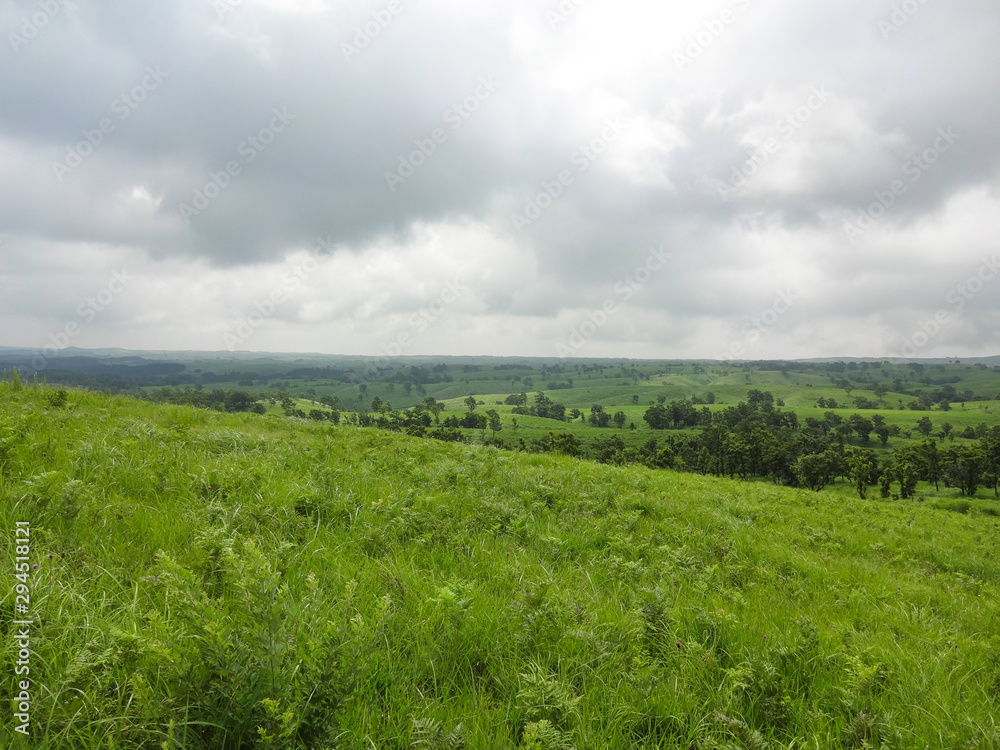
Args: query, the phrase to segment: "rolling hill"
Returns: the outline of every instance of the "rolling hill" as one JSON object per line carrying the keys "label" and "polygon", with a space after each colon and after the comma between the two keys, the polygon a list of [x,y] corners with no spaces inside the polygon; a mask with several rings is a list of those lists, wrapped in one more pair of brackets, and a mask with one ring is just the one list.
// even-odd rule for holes
{"label": "rolling hill", "polygon": [[[0,382],[0,524],[6,536],[4,603],[0,615],[6,665],[18,661],[15,619],[31,619],[30,741],[3,721],[0,746],[41,748],[798,748],[997,748],[1000,708],[1000,517],[981,512],[953,513],[916,502],[847,499],[839,495],[434,441],[374,430],[247,414],[226,414],[72,390],[66,399],[49,387]],[[15,559],[29,557],[29,612],[15,615]],[[27,555],[13,543],[18,522],[31,529]],[[12,667],[1,697],[16,697]]]}

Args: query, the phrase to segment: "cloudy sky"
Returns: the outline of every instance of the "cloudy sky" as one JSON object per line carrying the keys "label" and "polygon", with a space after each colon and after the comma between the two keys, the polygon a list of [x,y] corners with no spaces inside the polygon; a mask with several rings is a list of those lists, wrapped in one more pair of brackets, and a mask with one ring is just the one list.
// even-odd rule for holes
{"label": "cloudy sky", "polygon": [[746,358],[838,356],[966,356],[1000,354],[1000,63],[1000,9],[995,0],[728,0],[684,4],[649,0],[170,0],[0,0],[0,345],[325,352],[356,354],[470,354]]}

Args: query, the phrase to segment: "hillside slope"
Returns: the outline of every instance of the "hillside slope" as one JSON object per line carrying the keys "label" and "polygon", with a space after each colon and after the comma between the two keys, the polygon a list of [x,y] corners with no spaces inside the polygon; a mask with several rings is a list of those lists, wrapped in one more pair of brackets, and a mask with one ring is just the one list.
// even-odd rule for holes
{"label": "hillside slope", "polygon": [[[15,618],[31,617],[31,748],[565,748],[786,748],[997,748],[1000,707],[1000,518],[938,511],[919,504],[847,501],[831,495],[442,443],[382,432],[252,415],[228,415],[71,391],[67,402],[51,389],[0,383],[0,525],[6,537],[4,599],[0,615],[5,664],[16,663]],[[30,612],[15,616],[14,528],[30,523]],[[0,746],[20,747],[8,712],[0,728]],[[5,702],[15,696],[13,668],[0,683]]]}

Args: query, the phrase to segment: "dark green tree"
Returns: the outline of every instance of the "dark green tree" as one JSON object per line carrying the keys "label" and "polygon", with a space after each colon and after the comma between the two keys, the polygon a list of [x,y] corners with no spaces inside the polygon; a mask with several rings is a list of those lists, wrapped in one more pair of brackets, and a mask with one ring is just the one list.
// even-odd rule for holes
{"label": "dark green tree", "polygon": [[497,432],[502,431],[502,425],[499,413],[493,409],[487,410],[489,429],[491,430],[492,436],[495,437]]}
{"label": "dark green tree", "polygon": [[942,453],[942,469],[946,483],[957,487],[963,496],[973,496],[983,483],[986,472],[986,465],[985,456],[981,446],[977,445],[972,447],[962,446],[950,448]]}
{"label": "dark green tree", "polygon": [[855,448],[848,448],[845,453],[849,476],[861,499],[866,499],[868,488],[878,480],[878,467],[876,458],[872,451]]}

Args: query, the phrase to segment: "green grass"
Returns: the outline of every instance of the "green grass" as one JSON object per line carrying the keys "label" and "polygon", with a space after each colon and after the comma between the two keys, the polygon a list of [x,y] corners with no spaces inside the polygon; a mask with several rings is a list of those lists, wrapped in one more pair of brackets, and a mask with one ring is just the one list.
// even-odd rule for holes
{"label": "green grass", "polygon": [[[0,383],[0,530],[11,541],[16,521],[31,522],[32,694],[32,738],[19,746],[8,711],[0,728],[0,748],[367,748],[452,747],[485,748],[997,748],[1000,707],[1000,521],[982,500],[951,508],[951,500],[891,503],[636,468],[607,467],[557,456],[522,454],[268,416],[229,415],[74,391],[57,409],[50,389]],[[13,545],[8,543],[0,627],[4,636],[4,700],[13,686]]]}

